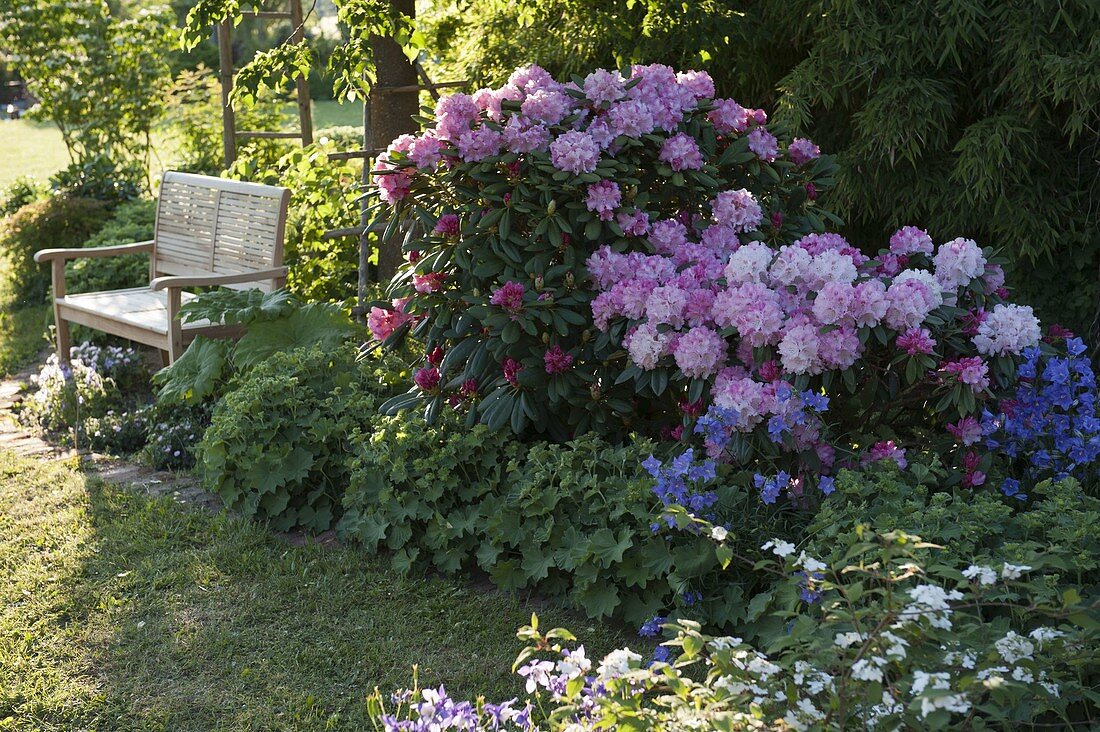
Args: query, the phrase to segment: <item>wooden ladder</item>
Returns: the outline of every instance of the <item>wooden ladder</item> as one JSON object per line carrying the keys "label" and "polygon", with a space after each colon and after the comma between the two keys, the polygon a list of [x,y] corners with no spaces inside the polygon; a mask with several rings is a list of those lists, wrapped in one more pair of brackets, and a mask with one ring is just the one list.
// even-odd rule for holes
{"label": "wooden ladder", "polygon": [[[223,145],[225,168],[231,167],[237,156],[237,140],[248,138],[289,139],[300,139],[304,146],[313,143],[313,132],[308,75],[302,74],[295,80],[296,98],[300,127],[299,131],[236,131],[236,116],[230,102],[234,81],[234,71],[232,47],[232,22],[225,21],[218,25],[217,35],[219,51],[223,133]],[[242,12],[245,19],[278,20],[289,20],[294,30],[286,43],[298,43],[304,40],[304,19],[301,0],[288,0],[289,11],[270,11],[253,9]]]}

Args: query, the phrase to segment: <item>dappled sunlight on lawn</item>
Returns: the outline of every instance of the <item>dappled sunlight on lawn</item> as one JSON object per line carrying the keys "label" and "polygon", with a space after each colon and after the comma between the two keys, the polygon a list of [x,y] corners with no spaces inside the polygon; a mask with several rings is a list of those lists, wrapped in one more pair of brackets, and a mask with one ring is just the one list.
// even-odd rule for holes
{"label": "dappled sunlight on lawn", "polygon": [[[411,664],[419,663],[422,683],[444,683],[456,693],[508,698],[520,690],[508,670],[519,647],[513,632],[529,618],[531,609],[508,597],[440,579],[401,578],[356,548],[290,547],[256,524],[126,492],[63,466],[29,462],[0,453],[0,564],[13,580],[0,593],[0,657],[12,659],[0,666],[0,717],[48,730],[91,726],[108,729],[315,728],[324,723],[358,728],[366,724],[362,699],[376,686],[391,688],[411,683]],[[623,640],[603,627],[586,632],[604,650]],[[539,614],[578,627],[587,623],[540,606]]]}

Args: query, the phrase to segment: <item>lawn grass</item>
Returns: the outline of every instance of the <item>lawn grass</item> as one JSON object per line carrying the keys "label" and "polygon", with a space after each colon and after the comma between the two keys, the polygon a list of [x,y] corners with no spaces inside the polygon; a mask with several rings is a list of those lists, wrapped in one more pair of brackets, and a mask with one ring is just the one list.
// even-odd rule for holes
{"label": "lawn grass", "polygon": [[[508,699],[521,689],[509,670],[519,647],[513,632],[530,617],[531,607],[500,593],[438,578],[404,578],[393,573],[387,562],[354,548],[291,547],[259,525],[227,515],[210,515],[163,498],[155,499],[88,478],[71,465],[28,461],[0,451],[0,632],[0,730],[150,730],[365,729],[364,696],[377,685],[384,690],[409,684],[411,665],[418,662],[421,684],[444,684],[455,695]],[[593,655],[633,640],[549,606],[538,609],[543,624],[565,624],[582,633]]]}
{"label": "lawn grass", "polygon": [[[0,189],[4,188],[21,176],[31,176],[44,181],[69,164],[69,159],[59,131],[50,123],[22,119],[16,120],[0,119]],[[339,103],[333,100],[313,102],[313,123],[315,129],[340,125],[362,126],[362,103]],[[174,162],[171,144],[159,135],[154,143],[158,156],[154,154],[152,163],[153,173],[159,176],[162,167],[170,169]]]}

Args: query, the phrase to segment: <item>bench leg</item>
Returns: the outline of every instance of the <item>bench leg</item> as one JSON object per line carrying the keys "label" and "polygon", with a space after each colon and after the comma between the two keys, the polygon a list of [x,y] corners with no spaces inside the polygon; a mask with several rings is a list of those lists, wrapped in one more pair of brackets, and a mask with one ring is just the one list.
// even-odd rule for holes
{"label": "bench leg", "polygon": [[70,364],[70,354],[71,340],[69,328],[69,323],[63,318],[59,308],[55,305],[54,310],[57,347],[57,352],[60,363],[65,364]]}
{"label": "bench leg", "polygon": [[183,353],[182,325],[177,317],[181,303],[181,290],[170,286],[167,290],[168,340],[168,348],[169,364],[174,363]]}

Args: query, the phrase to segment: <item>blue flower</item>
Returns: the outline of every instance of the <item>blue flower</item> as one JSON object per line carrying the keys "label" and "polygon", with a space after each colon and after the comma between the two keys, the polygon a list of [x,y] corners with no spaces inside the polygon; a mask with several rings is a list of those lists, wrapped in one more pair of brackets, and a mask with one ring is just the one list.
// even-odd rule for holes
{"label": "blue flower", "polygon": [[767,429],[770,439],[774,442],[781,442],[783,432],[787,431],[788,427],[783,417],[779,415],[773,415],[768,422]]}
{"label": "blue flower", "polygon": [[1070,355],[1075,357],[1081,355],[1088,349],[1081,338],[1075,337],[1066,340],[1066,347]]}
{"label": "blue flower", "polygon": [[662,631],[661,626],[666,623],[668,619],[663,616],[656,616],[644,622],[640,628],[638,634],[642,637],[656,637],[660,635]]}
{"label": "blue flower", "polygon": [[662,465],[661,461],[657,459],[651,454],[641,465],[652,477],[658,477],[660,469]]}
{"label": "blue flower", "polygon": [[818,487],[824,495],[828,496],[835,492],[835,479],[830,476],[821,476],[819,480]]}
{"label": "blue flower", "polygon": [[671,650],[667,647],[662,645],[655,647],[653,657],[653,662],[662,663],[667,662],[671,656]]}
{"label": "blue flower", "polygon": [[826,394],[816,393],[811,390],[808,390],[801,393],[801,398],[804,405],[816,412],[824,412],[828,410],[829,398]]}

